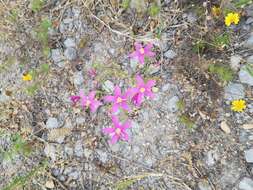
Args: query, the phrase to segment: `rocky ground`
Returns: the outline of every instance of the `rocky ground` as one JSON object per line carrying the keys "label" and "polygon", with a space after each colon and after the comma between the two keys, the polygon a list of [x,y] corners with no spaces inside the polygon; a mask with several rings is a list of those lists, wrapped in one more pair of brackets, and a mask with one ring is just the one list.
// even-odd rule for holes
{"label": "rocky ground", "polygon": [[[0,189],[142,189],[191,190],[253,190],[253,75],[247,68],[253,64],[253,5],[249,4],[236,9],[242,16],[238,25],[226,28],[223,18],[215,20],[211,12],[211,7],[217,5],[233,7],[233,3],[196,1],[159,1],[160,11],[155,17],[138,11],[137,7],[150,5],[133,0],[125,11],[117,1],[102,1],[62,0],[46,1],[38,11],[30,1],[20,1],[0,1],[0,13],[4,19],[0,23],[0,109]],[[100,131],[112,124],[107,113],[108,106],[101,106],[96,113],[92,114],[71,103],[70,96],[75,95],[83,88],[86,94],[93,89],[97,89],[100,97],[112,93],[115,84],[123,88],[133,83],[134,75],[139,72],[147,79],[155,79],[158,90],[153,100],[147,100],[139,109],[134,109],[128,116],[132,121],[132,126],[129,130],[130,142],[120,141],[112,146],[108,141],[108,137]],[[134,50],[133,44],[137,41],[153,43],[156,57],[151,59],[144,68],[140,68],[138,63],[127,56]],[[232,69],[234,77],[228,81],[222,81],[217,74],[213,74],[207,67],[211,64],[222,64]],[[230,34],[229,43],[206,46],[216,32]],[[246,100],[247,106],[243,112],[235,112],[231,110],[231,102],[238,99]],[[22,81],[22,75],[32,71],[32,81]],[[48,20],[52,23],[48,30],[43,28]],[[96,75],[90,74],[92,69],[96,70]]]}

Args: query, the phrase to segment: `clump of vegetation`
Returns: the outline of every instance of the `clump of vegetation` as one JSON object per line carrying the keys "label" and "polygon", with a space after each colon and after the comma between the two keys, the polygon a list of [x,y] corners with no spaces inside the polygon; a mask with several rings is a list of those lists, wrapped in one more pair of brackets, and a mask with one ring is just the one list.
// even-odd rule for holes
{"label": "clump of vegetation", "polygon": [[192,129],[194,127],[195,123],[191,120],[189,116],[185,114],[183,114],[179,116],[179,122],[181,123],[190,129]]}
{"label": "clump of vegetation", "polygon": [[[31,148],[29,144],[22,138],[20,134],[16,133],[16,134],[11,135],[11,148],[10,146],[9,150],[1,150],[0,148],[0,156],[1,154],[4,160],[12,160],[15,156],[20,154],[26,156],[28,156],[31,152]],[[3,132],[1,136],[3,136],[5,135]]]}
{"label": "clump of vegetation", "polygon": [[32,11],[36,12],[40,11],[44,4],[44,0],[32,0],[30,1],[31,9]]}
{"label": "clump of vegetation", "polygon": [[36,36],[38,40],[42,45],[43,53],[46,57],[49,55],[50,51],[50,49],[48,45],[48,32],[49,30],[52,26],[52,22],[48,19],[43,19],[38,27],[38,28],[35,29],[36,35]]}
{"label": "clump of vegetation", "polygon": [[230,67],[225,65],[211,64],[208,69],[210,73],[217,75],[221,81],[226,82],[228,82],[232,80],[234,76],[234,72],[233,71]]}
{"label": "clump of vegetation", "polygon": [[192,48],[193,52],[199,54],[203,54],[204,50],[206,49],[208,45],[205,41],[200,39],[201,40],[197,40],[197,41],[193,43],[193,47]]}
{"label": "clump of vegetation", "polygon": [[160,11],[160,8],[156,3],[152,3],[148,11],[149,11],[150,16],[154,17],[158,15]]}
{"label": "clump of vegetation", "polygon": [[34,168],[29,172],[26,175],[22,176],[18,176],[13,179],[7,186],[2,189],[5,190],[10,190],[17,189],[19,187],[24,187],[32,178],[38,174],[38,172],[40,172],[46,168],[48,163],[45,159],[44,161]]}
{"label": "clump of vegetation", "polygon": [[247,72],[253,77],[253,66],[249,64],[247,66],[246,64],[246,68],[245,66]]}
{"label": "clump of vegetation", "polygon": [[228,33],[226,31],[225,33],[218,35],[214,36],[213,43],[214,45],[220,49],[224,49],[225,48],[229,45],[230,41],[230,37]]}

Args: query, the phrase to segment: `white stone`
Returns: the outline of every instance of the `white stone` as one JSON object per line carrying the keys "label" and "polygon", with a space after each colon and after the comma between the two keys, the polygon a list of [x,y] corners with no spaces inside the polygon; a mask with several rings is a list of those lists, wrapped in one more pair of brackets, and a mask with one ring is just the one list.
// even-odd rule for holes
{"label": "white stone", "polygon": [[231,55],[230,61],[230,65],[233,70],[237,71],[240,67],[240,63],[242,59],[243,58],[239,55],[233,55],[232,57]]}
{"label": "white stone", "polygon": [[48,119],[46,123],[46,127],[50,129],[58,128],[59,127],[59,123],[57,119],[53,117],[52,117],[48,118]]}
{"label": "white stone", "polygon": [[[247,69],[247,67],[246,65],[242,67],[239,73],[239,78],[241,82],[247,84],[251,86],[253,86],[253,77]],[[250,67],[252,66],[247,66],[249,67]]]}
{"label": "white stone", "polygon": [[240,182],[239,185],[239,189],[242,190],[253,190],[253,180],[252,179],[248,177],[244,177]]}
{"label": "white stone", "polygon": [[248,149],[250,150],[246,150],[245,153],[245,158],[248,163],[253,163],[253,149]]}

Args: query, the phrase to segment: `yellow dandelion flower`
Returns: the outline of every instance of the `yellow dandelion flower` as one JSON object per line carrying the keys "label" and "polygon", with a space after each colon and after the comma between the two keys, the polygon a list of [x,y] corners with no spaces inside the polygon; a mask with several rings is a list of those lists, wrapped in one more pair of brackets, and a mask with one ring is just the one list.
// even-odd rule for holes
{"label": "yellow dandelion flower", "polygon": [[28,73],[29,74],[24,74],[22,78],[24,82],[25,81],[31,81],[32,79],[32,75]]}
{"label": "yellow dandelion flower", "polygon": [[216,6],[213,6],[211,10],[213,16],[218,17],[221,15],[221,8]]}
{"label": "yellow dandelion flower", "polygon": [[238,112],[242,112],[246,107],[246,103],[245,100],[234,100],[233,102],[232,100],[231,110]]}
{"label": "yellow dandelion flower", "polygon": [[240,15],[237,13],[229,13],[225,18],[225,25],[228,26],[229,26],[234,23],[236,25],[239,23],[240,19]]}

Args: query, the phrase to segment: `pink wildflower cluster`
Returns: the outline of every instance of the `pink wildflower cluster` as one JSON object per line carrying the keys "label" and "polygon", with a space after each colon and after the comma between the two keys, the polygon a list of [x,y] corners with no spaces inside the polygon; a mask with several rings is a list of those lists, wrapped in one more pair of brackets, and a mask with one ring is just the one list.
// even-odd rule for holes
{"label": "pink wildflower cluster", "polygon": [[[128,120],[123,123],[119,121],[118,117],[116,115],[121,109],[130,112],[131,110],[130,102],[135,106],[140,107],[146,97],[151,99],[155,97],[152,91],[152,87],[154,87],[156,82],[153,80],[149,80],[145,83],[142,77],[137,74],[136,77],[136,84],[132,87],[128,88],[124,93],[117,84],[114,88],[114,91],[112,95],[108,95],[102,98],[104,102],[112,104],[112,107],[110,111],[111,119],[112,119],[113,127],[105,128],[102,131],[103,133],[111,136],[110,144],[113,144],[120,140],[128,141],[129,137],[126,131],[129,128],[131,128],[131,122],[132,121]],[[79,95],[69,97],[74,104],[80,103],[81,107],[86,110],[86,109],[90,109],[92,113],[96,112],[97,108],[102,105],[101,101],[100,101],[95,98],[96,92],[92,91],[86,96],[82,90],[80,90]],[[151,57],[155,56],[155,53],[151,51],[153,44],[148,44],[144,47],[139,43],[135,43],[135,51],[130,54],[130,58],[137,59],[140,63],[144,65],[145,57]],[[96,75],[96,72],[92,70],[88,74],[92,76]]]}

